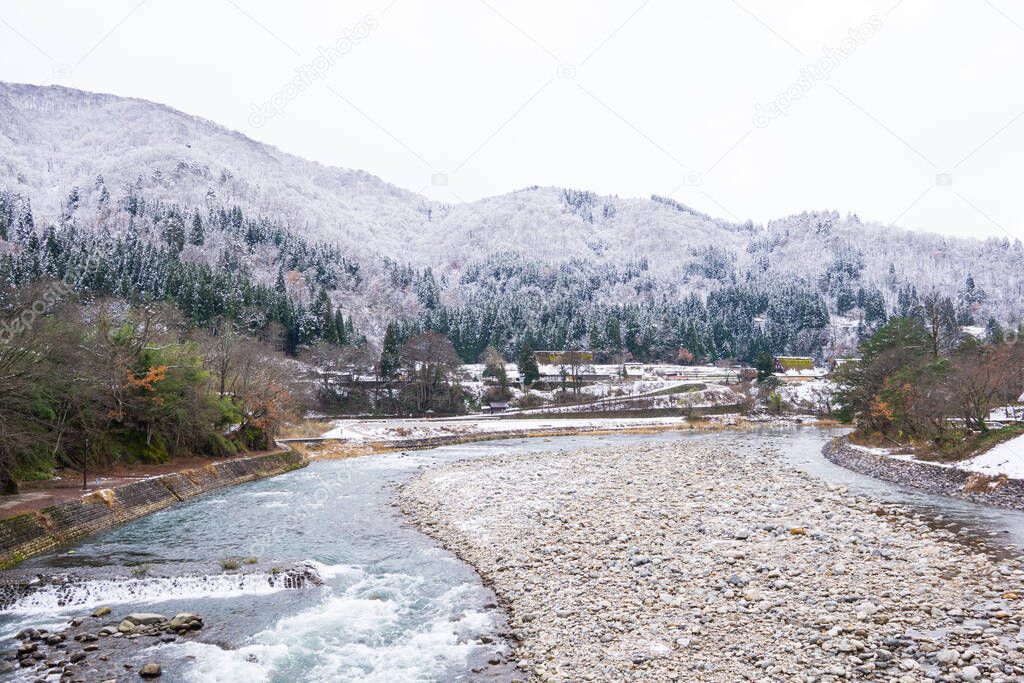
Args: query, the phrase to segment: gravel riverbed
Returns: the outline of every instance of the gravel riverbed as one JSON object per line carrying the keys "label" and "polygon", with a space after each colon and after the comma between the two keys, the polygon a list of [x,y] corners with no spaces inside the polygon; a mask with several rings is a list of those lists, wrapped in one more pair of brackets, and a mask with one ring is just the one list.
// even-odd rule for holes
{"label": "gravel riverbed", "polygon": [[714,442],[654,444],[476,460],[427,471],[403,487],[397,503],[418,526],[475,567],[505,604],[517,643],[515,656],[524,678],[545,680],[816,681],[1024,681],[1024,566],[1019,559],[997,560],[957,543],[950,532],[935,529],[896,506],[853,495],[787,466],[777,451],[725,436]]}

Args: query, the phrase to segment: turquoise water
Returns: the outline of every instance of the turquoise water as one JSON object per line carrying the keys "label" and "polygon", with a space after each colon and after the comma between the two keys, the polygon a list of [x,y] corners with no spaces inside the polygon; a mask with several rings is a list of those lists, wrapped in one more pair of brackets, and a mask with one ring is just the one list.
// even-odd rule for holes
{"label": "turquoise water", "polygon": [[[921,513],[1011,549],[1024,542],[1024,514],[994,510],[961,501],[920,494],[855,475],[825,462],[819,451],[830,434],[809,428],[746,433],[585,436],[483,442],[404,454],[392,453],[341,461],[322,461],[286,475],[219,491],[98,535],[55,553],[31,560],[18,570],[50,575],[86,569],[100,575],[59,590],[45,589],[20,599],[0,615],[0,635],[8,639],[25,625],[56,624],[100,605],[110,605],[117,614],[135,609],[173,613],[179,610],[200,612],[207,621],[198,643],[160,645],[139,657],[165,662],[165,681],[398,681],[507,679],[508,668],[483,666],[487,659],[510,652],[501,637],[505,623],[492,595],[472,569],[410,526],[391,504],[395,487],[425,467],[456,460],[517,452],[523,454],[606,445],[687,440],[740,439],[779,447],[793,464],[825,479],[886,500],[908,504]],[[274,581],[273,567],[293,567],[300,563],[321,579],[323,584],[289,589]],[[245,577],[223,572],[217,563],[226,557],[259,557],[259,564]],[[102,567],[148,564],[155,576],[103,579]]]}

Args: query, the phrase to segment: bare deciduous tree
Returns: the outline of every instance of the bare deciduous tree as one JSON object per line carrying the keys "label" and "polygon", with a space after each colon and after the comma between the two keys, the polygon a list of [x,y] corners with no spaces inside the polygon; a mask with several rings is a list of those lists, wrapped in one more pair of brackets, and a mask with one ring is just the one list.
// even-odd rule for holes
{"label": "bare deciduous tree", "polygon": [[433,407],[439,397],[441,404],[449,410],[455,410],[457,394],[454,378],[461,362],[449,338],[434,332],[427,332],[407,340],[400,351],[401,362],[412,382],[417,412],[422,412]]}

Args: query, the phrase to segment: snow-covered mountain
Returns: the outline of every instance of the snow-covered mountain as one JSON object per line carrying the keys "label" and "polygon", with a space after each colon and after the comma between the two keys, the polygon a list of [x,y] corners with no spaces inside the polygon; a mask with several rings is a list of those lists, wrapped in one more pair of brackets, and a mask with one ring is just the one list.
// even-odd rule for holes
{"label": "snow-covered mountain", "polygon": [[[155,103],[64,88],[0,83],[0,189],[29,198],[38,225],[61,220],[73,187],[80,197],[74,220],[85,229],[104,220],[106,230],[129,230],[129,220],[101,216],[99,176],[115,199],[133,191],[153,201],[202,210],[237,205],[248,216],[268,217],[307,239],[330,242],[363,267],[361,285],[333,296],[357,312],[373,336],[381,330],[372,320],[382,312],[415,313],[423,298],[385,290],[383,258],[418,269],[429,266],[441,282],[442,300],[454,304],[466,298],[462,276],[477,263],[511,250],[545,268],[574,259],[598,266],[639,263],[656,286],[642,293],[633,285],[608,294],[621,299],[706,293],[719,286],[772,276],[793,275],[820,289],[830,308],[849,308],[837,299],[848,289],[877,287],[889,308],[895,307],[900,287],[909,283],[921,293],[934,288],[954,297],[970,275],[986,295],[983,313],[1014,324],[1024,318],[1024,255],[1019,241],[955,239],[873,224],[830,212],[803,213],[761,225],[733,223],[708,216],[665,198],[619,198],[557,188],[529,188],[463,205],[441,205],[364,172],[330,167],[296,157],[210,122]],[[277,272],[272,257],[252,270],[266,282]]]}
{"label": "snow-covered mountain", "polygon": [[101,175],[112,192],[129,185],[145,191],[151,198],[199,207],[211,202],[240,205],[247,212],[280,217],[306,235],[330,238],[349,245],[378,244],[384,249],[397,248],[427,223],[428,202],[364,172],[328,167],[290,155],[200,118],[152,102],[80,91],[58,86],[45,87],[0,83],[0,184],[32,197],[35,212],[45,219],[55,219],[72,187],[80,187],[83,208],[95,207],[94,180]]}

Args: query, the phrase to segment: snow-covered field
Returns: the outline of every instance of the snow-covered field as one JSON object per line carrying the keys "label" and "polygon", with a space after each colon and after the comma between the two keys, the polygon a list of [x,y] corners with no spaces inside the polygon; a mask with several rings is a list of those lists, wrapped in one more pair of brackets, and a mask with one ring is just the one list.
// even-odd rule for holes
{"label": "snow-covered field", "polygon": [[989,475],[1005,474],[1008,478],[1024,479],[1024,434],[1015,438],[1000,444],[988,451],[959,464],[961,468]]}
{"label": "snow-covered field", "polygon": [[686,419],[679,417],[619,418],[590,418],[584,419],[562,418],[545,419],[537,418],[507,419],[471,416],[459,418],[429,419],[341,420],[334,422],[332,429],[323,434],[322,438],[343,440],[347,443],[357,444],[454,436],[471,438],[477,435],[491,435],[526,431],[537,432],[560,430],[610,430],[683,427]]}
{"label": "snow-covered field", "polygon": [[[578,371],[586,379],[578,391],[578,399],[592,402],[584,405],[551,405],[522,410],[523,415],[545,412],[575,412],[581,409],[610,409],[607,404],[616,404],[634,399],[645,399],[644,408],[712,407],[737,404],[737,397],[730,387],[735,386],[740,379],[740,369],[735,367],[719,367],[711,365],[629,364],[584,364]],[[461,383],[465,389],[483,403],[487,403],[486,393],[494,384],[493,380],[483,377],[484,368],[483,364],[465,364],[460,367]],[[554,401],[562,386],[560,365],[540,365],[540,373],[548,389],[531,389],[530,394],[549,403]],[[519,374],[515,363],[507,363],[505,369],[513,404],[524,396],[519,384]],[[567,378],[565,391],[573,392],[571,379]]]}
{"label": "snow-covered field", "polygon": [[[988,451],[963,461],[953,463],[931,462],[927,464],[943,467],[951,467],[993,476],[1004,475],[1012,479],[1024,479],[1024,434],[998,445]],[[895,453],[888,449],[868,447],[851,443],[852,448],[876,455],[881,455],[896,460],[915,461],[914,455],[906,453]]]}

